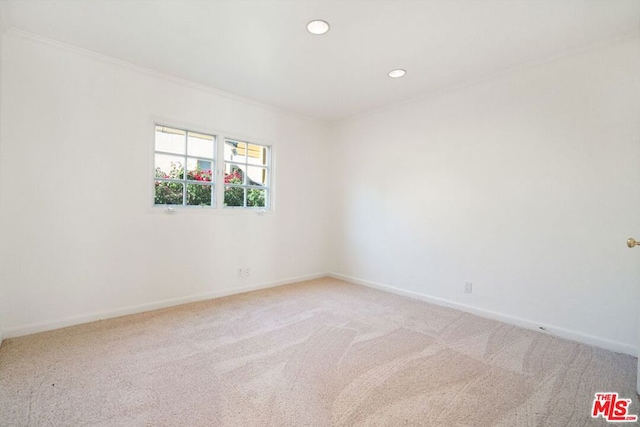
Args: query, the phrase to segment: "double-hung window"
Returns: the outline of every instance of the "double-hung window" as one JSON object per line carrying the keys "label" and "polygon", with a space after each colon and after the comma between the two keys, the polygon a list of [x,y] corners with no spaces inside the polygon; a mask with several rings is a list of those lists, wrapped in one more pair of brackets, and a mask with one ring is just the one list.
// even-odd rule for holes
{"label": "double-hung window", "polygon": [[[155,125],[154,181],[154,205],[191,207],[196,206],[215,208],[217,205],[223,208],[269,208],[271,204],[271,154],[269,146],[198,132],[162,125]],[[218,147],[218,139],[224,141],[224,146]],[[220,156],[223,160],[220,165],[217,160]],[[223,203],[215,203],[219,199]]]}
{"label": "double-hung window", "polygon": [[224,205],[230,207],[255,207],[264,208],[269,206],[269,184],[270,173],[269,148],[265,146],[226,138],[224,148]]}
{"label": "double-hung window", "polygon": [[155,132],[155,188],[154,205],[208,206],[215,206],[215,187],[214,176],[215,166],[215,136],[160,125],[156,125]]}

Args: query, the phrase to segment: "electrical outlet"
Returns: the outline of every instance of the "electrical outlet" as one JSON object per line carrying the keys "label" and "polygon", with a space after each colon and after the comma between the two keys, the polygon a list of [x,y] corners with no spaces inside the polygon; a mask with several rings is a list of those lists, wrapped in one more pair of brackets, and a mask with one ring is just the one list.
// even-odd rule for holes
{"label": "electrical outlet", "polygon": [[244,274],[246,277],[250,277],[251,275],[251,271],[250,267],[246,267],[244,270]]}
{"label": "electrical outlet", "polygon": [[472,293],[472,282],[465,282],[464,292],[470,294]]}

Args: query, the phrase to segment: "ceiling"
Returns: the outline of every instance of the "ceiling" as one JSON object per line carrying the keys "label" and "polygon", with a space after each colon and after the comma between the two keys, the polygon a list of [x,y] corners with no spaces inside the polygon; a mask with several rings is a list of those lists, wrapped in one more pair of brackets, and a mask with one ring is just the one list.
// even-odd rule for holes
{"label": "ceiling", "polygon": [[[600,41],[640,31],[640,0],[397,0],[392,1],[320,0],[128,0],[44,0],[16,1],[4,0],[1,17],[5,26],[18,28],[287,110],[328,121],[335,121],[501,72]],[[325,19],[331,24],[331,29],[325,36],[313,36],[306,31],[306,23],[313,19]],[[390,79],[386,73],[395,68],[405,68],[408,74],[402,79]]]}

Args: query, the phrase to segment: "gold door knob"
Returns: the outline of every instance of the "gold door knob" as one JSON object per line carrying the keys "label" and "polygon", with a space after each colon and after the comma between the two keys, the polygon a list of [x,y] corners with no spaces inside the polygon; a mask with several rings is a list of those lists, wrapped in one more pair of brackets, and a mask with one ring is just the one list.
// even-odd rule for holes
{"label": "gold door knob", "polygon": [[636,245],[640,245],[640,242],[637,241],[633,238],[629,238],[627,241],[627,246],[630,248],[632,248],[636,246]]}

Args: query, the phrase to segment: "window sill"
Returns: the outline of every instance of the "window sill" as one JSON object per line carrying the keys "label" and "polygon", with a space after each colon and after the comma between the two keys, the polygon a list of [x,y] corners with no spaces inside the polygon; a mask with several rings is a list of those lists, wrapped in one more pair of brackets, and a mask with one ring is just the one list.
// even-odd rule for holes
{"label": "window sill", "polygon": [[227,207],[220,208],[216,207],[205,207],[195,206],[189,207],[181,206],[171,207],[154,205],[154,206],[150,208],[150,213],[157,214],[162,214],[171,216],[186,215],[238,215],[245,216],[249,215],[258,216],[269,216],[273,214],[273,209],[257,208]]}

